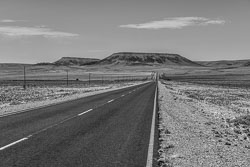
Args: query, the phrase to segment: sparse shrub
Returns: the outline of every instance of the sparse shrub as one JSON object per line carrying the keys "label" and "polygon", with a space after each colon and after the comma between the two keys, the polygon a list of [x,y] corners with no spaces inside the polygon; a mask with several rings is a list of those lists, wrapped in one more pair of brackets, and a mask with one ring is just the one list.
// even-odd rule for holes
{"label": "sparse shrub", "polygon": [[248,116],[242,116],[237,118],[230,121],[230,123],[234,123],[235,125],[239,125],[240,124],[250,126],[250,115],[246,115]]}

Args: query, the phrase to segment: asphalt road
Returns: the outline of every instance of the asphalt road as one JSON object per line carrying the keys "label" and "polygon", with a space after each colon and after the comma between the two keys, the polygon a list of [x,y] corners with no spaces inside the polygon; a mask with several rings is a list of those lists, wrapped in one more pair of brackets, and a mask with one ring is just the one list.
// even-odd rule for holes
{"label": "asphalt road", "polygon": [[9,167],[74,167],[81,166],[86,167],[91,166],[104,167],[121,166],[138,167],[146,165],[151,126],[154,102],[156,84],[152,82],[145,84],[136,86],[83,98],[76,100],[59,104],[5,117],[0,118],[0,167]]}

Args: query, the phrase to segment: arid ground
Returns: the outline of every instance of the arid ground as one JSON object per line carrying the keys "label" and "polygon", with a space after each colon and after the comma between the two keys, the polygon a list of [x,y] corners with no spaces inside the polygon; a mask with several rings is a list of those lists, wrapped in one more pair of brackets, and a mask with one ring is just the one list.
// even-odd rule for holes
{"label": "arid ground", "polygon": [[[203,167],[218,166],[222,167],[237,166],[246,167],[250,166],[250,73],[249,67],[235,67],[231,68],[215,67],[167,66],[105,66],[99,67],[91,66],[87,67],[45,66],[38,66],[26,65],[26,77],[30,82],[26,90],[23,90],[23,66],[1,66],[0,78],[1,80],[1,101],[0,108],[2,114],[29,108],[50,104],[81,97],[92,94],[95,92],[109,91],[117,88],[131,85],[151,79],[153,72],[158,72],[160,79],[158,84],[159,124],[160,140],[158,166],[180,166],[184,167],[191,166]],[[5,81],[16,80],[19,84],[7,85]],[[66,72],[68,71],[70,83],[66,86]],[[89,73],[91,73],[92,80],[89,86],[88,81]]]}
{"label": "arid ground", "polygon": [[161,79],[159,83],[159,116],[160,122],[159,126],[160,134],[160,147],[159,151],[160,157],[158,161],[160,166],[197,167],[208,167],[212,166],[225,167],[236,167],[234,166],[246,167],[250,166],[250,75],[250,69],[246,68],[187,68],[162,71]]}

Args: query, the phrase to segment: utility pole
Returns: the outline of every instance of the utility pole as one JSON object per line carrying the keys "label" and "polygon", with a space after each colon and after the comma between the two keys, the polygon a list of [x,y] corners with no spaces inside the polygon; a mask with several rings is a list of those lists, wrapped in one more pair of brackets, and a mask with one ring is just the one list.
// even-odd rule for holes
{"label": "utility pole", "polygon": [[157,83],[158,81],[158,76],[159,78],[157,71],[155,74],[155,79]]}
{"label": "utility pole", "polygon": [[24,65],[24,71],[23,72],[24,76],[24,80],[23,87],[25,91],[26,89],[26,70]]}
{"label": "utility pole", "polygon": [[102,76],[102,86],[104,84],[103,75]]}
{"label": "utility pole", "polygon": [[91,77],[91,73],[89,73],[89,86],[90,88]]}
{"label": "utility pole", "polygon": [[68,86],[68,70],[66,70],[67,74],[67,88]]}

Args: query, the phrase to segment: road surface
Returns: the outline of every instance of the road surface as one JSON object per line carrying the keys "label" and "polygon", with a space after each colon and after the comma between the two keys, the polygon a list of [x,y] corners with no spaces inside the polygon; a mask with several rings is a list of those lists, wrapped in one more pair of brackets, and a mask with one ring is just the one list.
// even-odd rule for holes
{"label": "road surface", "polygon": [[150,136],[156,86],[153,82],[144,84],[83,98],[26,112],[0,118],[0,166],[3,167],[62,167],[93,166],[101,167],[124,166],[135,167],[146,166]]}

